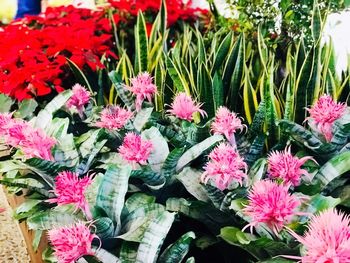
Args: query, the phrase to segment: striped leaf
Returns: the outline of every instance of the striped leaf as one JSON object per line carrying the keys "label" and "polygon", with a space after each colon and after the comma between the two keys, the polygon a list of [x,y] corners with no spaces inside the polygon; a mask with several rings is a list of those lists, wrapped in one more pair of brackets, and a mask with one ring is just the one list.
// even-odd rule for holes
{"label": "striped leaf", "polygon": [[134,64],[135,74],[137,74],[143,72],[147,70],[148,46],[148,41],[146,25],[144,17],[142,12],[140,11],[138,12],[137,21],[135,27],[135,60]]}
{"label": "striped leaf", "polygon": [[231,44],[233,40],[233,35],[230,31],[222,41],[216,53],[215,54],[215,58],[211,71],[212,77],[216,73],[223,64],[227,56],[231,46]]}
{"label": "striped leaf", "polygon": [[47,230],[59,227],[71,225],[78,221],[83,219],[80,218],[76,215],[69,213],[62,213],[61,211],[57,211],[49,210],[51,211],[47,211],[39,213],[38,213],[28,218],[26,222],[27,222],[28,228],[32,230]]}
{"label": "striped leaf", "polygon": [[95,257],[100,261],[98,262],[107,263],[122,263],[122,261],[117,257],[106,250],[101,248],[93,247],[92,250],[94,254],[94,258]]}
{"label": "striped leaf", "polygon": [[138,263],[152,263],[156,261],[160,248],[173,222],[175,217],[175,213],[171,213],[166,211],[164,211],[155,219],[151,222],[149,226],[142,239],[138,248],[137,256],[135,262]]}
{"label": "striped leaf", "polygon": [[164,162],[161,173],[166,179],[171,178],[175,173],[176,175],[176,168],[178,161],[183,154],[185,150],[185,148],[175,148],[169,153],[165,161]]}
{"label": "striped leaf", "polygon": [[116,225],[116,233],[120,231],[121,223],[120,217],[124,205],[125,195],[128,189],[128,182],[131,172],[130,166],[124,166],[120,168],[116,165],[109,165],[107,170],[100,185],[97,197],[96,204],[99,207],[103,209],[108,216]]}
{"label": "striped leaf", "polygon": [[175,263],[182,262],[182,261],[186,256],[190,248],[191,243],[193,239],[197,238],[196,237],[194,232],[188,232],[183,235],[174,243],[168,246],[159,258],[158,263]]}
{"label": "striped leaf", "polygon": [[119,74],[115,71],[111,71],[108,75],[120,98],[123,102],[124,104],[129,110],[134,111],[135,109],[134,99],[132,93],[126,89]]}
{"label": "striped leaf", "polygon": [[154,189],[158,189],[162,187],[165,184],[166,180],[163,175],[154,171],[148,167],[144,167],[141,169],[132,171],[131,176],[132,178],[136,178],[140,179],[147,185],[151,188]]}
{"label": "striped leaf", "polygon": [[95,220],[94,225],[96,228],[96,229],[95,233],[102,239],[110,238],[114,236],[114,226],[113,222],[110,218],[106,217],[101,217],[103,218],[97,218],[99,219]]}
{"label": "striped leaf", "polygon": [[152,107],[146,107],[148,108],[143,108],[137,113],[133,122],[134,128],[139,132],[141,132],[142,129],[148,121],[151,116],[152,113],[154,108]]}
{"label": "striped leaf", "polygon": [[124,241],[123,240],[121,247],[119,255],[120,259],[123,263],[134,263],[136,259],[137,253],[137,251],[139,244],[134,242]]}

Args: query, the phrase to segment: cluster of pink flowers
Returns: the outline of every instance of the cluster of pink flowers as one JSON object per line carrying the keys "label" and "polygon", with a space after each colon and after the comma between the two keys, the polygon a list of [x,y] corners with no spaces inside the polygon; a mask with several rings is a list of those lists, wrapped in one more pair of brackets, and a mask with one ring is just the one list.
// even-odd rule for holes
{"label": "cluster of pink flowers", "polygon": [[300,158],[292,155],[290,146],[283,151],[274,151],[268,155],[268,167],[267,171],[270,178],[273,179],[278,179],[282,180],[285,185],[289,185],[298,186],[301,181],[301,176],[304,175],[310,178],[311,176],[307,170],[301,168],[305,163],[305,162],[309,160],[313,160],[313,157],[307,156]]}
{"label": "cluster of pink flowers", "polygon": [[136,97],[136,101],[135,105],[136,107],[136,111],[138,111],[141,109],[143,101],[147,98],[149,102],[152,102],[152,98],[157,92],[157,87],[154,83],[153,85],[153,80],[149,73],[145,72],[138,74],[136,77],[131,79],[131,85],[129,86],[124,86],[133,93]]}
{"label": "cluster of pink flowers", "polygon": [[118,106],[108,106],[101,112],[100,121],[96,123],[96,126],[101,128],[105,128],[111,130],[118,130],[125,126],[129,119],[133,116],[132,112],[126,109],[122,108]]}
{"label": "cluster of pink flowers", "polygon": [[49,239],[54,249],[54,253],[57,258],[59,263],[71,263],[75,262],[81,257],[85,255],[93,255],[92,244],[93,239],[98,237],[96,235],[91,233],[89,228],[84,223],[80,222],[72,226],[69,226],[58,228],[51,229],[48,233]]}
{"label": "cluster of pink flowers", "polygon": [[59,173],[55,179],[56,183],[55,184],[55,188],[54,192],[57,197],[47,200],[51,203],[56,203],[59,205],[71,204],[75,205],[76,209],[80,209],[85,212],[88,219],[93,219],[90,210],[89,205],[85,197],[85,192],[90,185],[91,185],[92,181],[90,176],[86,176],[82,178],[79,178],[79,175],[76,173],[68,171],[64,171]]}
{"label": "cluster of pink flowers", "polygon": [[243,230],[250,227],[252,233],[252,228],[263,224],[273,231],[277,235],[286,223],[289,223],[294,215],[298,214],[296,210],[300,204],[300,201],[293,195],[288,192],[289,186],[287,185],[280,185],[272,181],[266,180],[255,182],[248,196],[249,200],[249,204],[243,209],[243,213],[249,217],[250,222]]}
{"label": "cluster of pink flowers", "polygon": [[338,103],[332,99],[332,97],[328,95],[324,95],[317,101],[318,102],[309,109],[307,109],[311,116],[306,119],[311,125],[315,125],[319,132],[323,134],[327,142],[330,142],[333,136],[332,130],[334,122],[340,118],[345,114],[347,106],[343,103]]}
{"label": "cluster of pink flowers", "polygon": [[3,113],[5,114],[0,114],[0,137],[3,138],[5,143],[13,147],[20,148],[27,158],[31,158],[35,157],[47,160],[52,160],[51,148],[56,144],[56,140],[46,135],[43,130],[37,128],[33,128],[29,123],[24,121],[20,119],[16,119],[12,118],[12,115],[8,113]]}
{"label": "cluster of pink flowers", "polygon": [[146,164],[150,154],[153,148],[152,142],[148,140],[143,140],[140,135],[138,135],[132,132],[130,132],[125,135],[123,143],[119,148],[119,152],[123,158],[125,160],[129,162],[134,165],[134,164],[138,163],[144,165]]}
{"label": "cluster of pink flowers", "polygon": [[292,231],[289,232],[305,247],[305,254],[301,257],[295,257],[291,256],[290,258],[301,259],[302,263],[320,262],[321,263],[335,263],[350,262],[350,217],[331,209],[330,209],[312,217],[308,226],[308,230],[302,238]]}
{"label": "cluster of pink flowers", "polygon": [[209,161],[204,168],[206,170],[202,175],[201,179],[204,183],[208,183],[209,179],[214,179],[216,186],[221,190],[227,189],[232,182],[237,182],[242,185],[243,180],[247,178],[246,172],[248,168],[246,164],[243,159],[235,149],[235,148],[230,145],[222,143],[212,151],[209,155]]}
{"label": "cluster of pink flowers", "polygon": [[237,130],[243,131],[244,127],[245,127],[242,123],[241,119],[237,117],[237,115],[233,112],[232,112],[227,108],[222,106],[218,108],[215,119],[211,126],[212,131],[216,134],[220,134],[225,135],[226,139],[232,144],[234,144],[234,135]]}
{"label": "cluster of pink flowers", "polygon": [[72,88],[73,94],[66,104],[68,108],[72,109],[76,109],[80,116],[82,116],[83,115],[84,107],[89,101],[91,96],[90,92],[87,91],[84,87],[79,84],[75,84]]}
{"label": "cluster of pink flowers", "polygon": [[203,117],[207,115],[205,111],[201,109],[202,104],[197,104],[193,101],[191,97],[187,95],[183,92],[180,92],[174,99],[172,104],[171,105],[171,109],[167,111],[167,112],[176,116],[177,118],[188,121],[192,121],[193,119],[193,114],[197,112],[199,112],[202,116]]}

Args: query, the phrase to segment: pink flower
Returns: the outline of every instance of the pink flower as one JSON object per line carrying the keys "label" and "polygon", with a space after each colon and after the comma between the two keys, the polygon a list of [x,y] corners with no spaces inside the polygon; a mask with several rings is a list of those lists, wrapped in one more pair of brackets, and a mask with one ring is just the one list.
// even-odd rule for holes
{"label": "pink flower", "polygon": [[152,96],[154,96],[157,92],[157,87],[156,85],[152,83],[152,78],[149,73],[145,72],[137,74],[137,77],[131,79],[131,86],[126,86],[126,88],[130,90],[136,97],[136,109],[138,112],[141,108],[143,102],[146,98],[150,103],[152,100]]}
{"label": "pink flower", "polygon": [[52,138],[47,136],[41,129],[35,129],[28,125],[28,126],[24,128],[19,136],[23,136],[24,140],[23,138],[18,144],[21,149],[27,158],[31,158],[35,157],[40,158],[46,160],[53,160],[52,156],[51,151],[56,142],[56,140]]}
{"label": "pink flower", "polygon": [[284,224],[289,223],[292,217],[297,214],[295,211],[300,204],[296,197],[288,193],[289,186],[280,185],[274,182],[267,180],[257,181],[254,185],[248,196],[249,200],[249,204],[242,210],[244,214],[250,217],[250,222],[243,230],[250,226],[251,232],[253,227],[262,224],[266,225],[270,229],[277,235],[279,231],[283,228]]}
{"label": "pink flower", "polygon": [[234,112],[230,112],[228,108],[221,106],[220,106],[217,111],[215,119],[211,126],[212,131],[216,134],[223,134],[229,142],[232,142],[233,140],[234,133],[238,130],[242,131],[244,127],[244,126],[241,121]]}
{"label": "pink flower", "polygon": [[243,179],[247,179],[246,169],[247,171],[247,165],[239,154],[235,149],[235,148],[227,144],[222,143],[212,151],[209,155],[209,161],[204,168],[205,171],[200,179],[205,183],[207,183],[209,179],[214,179],[217,187],[221,190],[226,189],[233,181],[238,182],[241,186]]}
{"label": "pink flower", "polygon": [[311,108],[306,110],[310,113],[310,117],[305,120],[311,121],[311,124],[315,124],[317,129],[325,136],[326,141],[330,142],[333,136],[332,132],[332,128],[335,121],[343,116],[345,112],[347,107],[344,103],[338,103],[333,100],[331,96],[327,95],[322,95],[324,96],[320,97],[316,104],[311,107]]}
{"label": "pink flower", "polygon": [[304,163],[309,160],[313,160],[313,158],[309,156],[299,158],[291,154],[291,148],[289,147],[282,151],[274,151],[269,154],[268,159],[268,167],[267,171],[270,178],[275,179],[282,179],[285,186],[290,184],[297,187],[300,183],[302,175],[311,176],[307,170],[301,168]]}
{"label": "pink flower", "polygon": [[48,231],[49,239],[52,245],[59,263],[73,263],[81,257],[85,255],[94,255],[91,244],[94,238],[97,238],[97,236],[91,233],[89,229],[84,223],[80,222],[72,226],[68,226],[54,229]]}
{"label": "pink flower", "polygon": [[90,176],[86,176],[82,178],[79,178],[79,175],[76,173],[68,171],[64,171],[59,173],[55,179],[56,181],[56,186],[54,192],[57,197],[47,200],[51,203],[56,203],[59,205],[71,204],[75,205],[76,209],[80,209],[84,211],[88,219],[93,219],[89,207],[89,205],[85,197],[85,192],[89,185],[91,185],[92,181]]}
{"label": "pink flower", "polygon": [[7,128],[10,123],[12,123],[13,119],[12,118],[12,114],[10,113],[0,113],[0,136],[5,136],[7,133]]}
{"label": "pink flower", "polygon": [[124,159],[129,162],[133,164],[136,162],[145,165],[148,158],[153,148],[151,141],[147,140],[143,140],[140,136],[132,132],[130,132],[125,135],[123,143],[119,148],[119,152]]}
{"label": "pink flower", "polygon": [[29,124],[21,120],[17,119],[11,119],[5,128],[7,130],[5,135],[5,139],[8,145],[10,145],[13,147],[18,147],[20,143],[26,139],[24,132],[25,129],[30,129],[31,127]]}
{"label": "pink flower", "polygon": [[341,263],[350,262],[350,217],[331,209],[322,212],[318,215],[314,215],[309,223],[308,230],[303,237],[297,235],[297,234],[290,230],[291,234],[296,237],[298,241],[304,245],[305,249],[305,255],[301,257],[290,257],[292,258],[301,259],[301,262],[306,263]]}
{"label": "pink flower", "polygon": [[129,111],[118,106],[109,106],[106,108],[101,112],[100,121],[96,123],[96,126],[101,128],[105,128],[111,130],[117,129],[115,130],[117,130],[122,128],[133,115],[133,113]]}
{"label": "pink flower", "polygon": [[199,108],[203,105],[201,104],[195,104],[191,97],[187,95],[183,92],[180,92],[175,98],[172,104],[171,105],[171,109],[166,112],[168,112],[183,120],[192,121],[193,119],[193,114],[197,112],[199,112],[203,117],[207,115],[205,111]]}
{"label": "pink flower", "polygon": [[75,84],[72,88],[73,94],[66,104],[68,108],[76,108],[79,114],[82,115],[84,108],[85,105],[89,102],[90,98],[90,92],[85,89],[84,87],[79,84]]}

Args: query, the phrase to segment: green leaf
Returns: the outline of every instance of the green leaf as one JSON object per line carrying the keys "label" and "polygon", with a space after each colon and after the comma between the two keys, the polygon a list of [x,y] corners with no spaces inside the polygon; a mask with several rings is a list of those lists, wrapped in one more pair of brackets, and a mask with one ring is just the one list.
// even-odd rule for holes
{"label": "green leaf", "polygon": [[8,96],[4,94],[0,94],[0,112],[2,113],[6,113],[10,112],[11,108],[12,104],[13,106],[14,101]]}
{"label": "green leaf", "polygon": [[31,170],[38,173],[39,174],[44,174],[51,177],[55,177],[58,173],[66,170],[70,170],[68,168],[56,162],[41,159],[37,158],[31,158],[29,159],[28,159],[24,162],[28,167]]}
{"label": "green leaf", "polygon": [[123,241],[121,247],[119,255],[120,258],[123,263],[134,263],[136,259],[137,253],[137,251],[139,244],[135,242]]}
{"label": "green leaf", "polygon": [[188,85],[186,81],[183,77],[179,70],[175,65],[175,64],[171,58],[167,56],[166,63],[167,70],[174,84],[174,86],[178,92],[186,92],[189,96],[190,92]]}
{"label": "green leaf", "polygon": [[135,109],[134,99],[132,93],[128,90],[125,87],[119,74],[115,71],[111,71],[108,75],[114,87],[118,93],[118,95],[123,102],[126,107],[131,111],[134,111]]}
{"label": "green leaf", "polygon": [[202,174],[203,173],[190,167],[185,167],[176,177],[184,186],[188,192],[196,198],[201,201],[207,202],[210,200],[206,192],[203,187],[200,183],[200,178]]}
{"label": "green leaf", "polygon": [[146,166],[141,169],[137,170],[133,170],[131,174],[131,177],[141,179],[146,185],[152,189],[156,190],[159,189],[165,185],[166,180],[163,175],[162,175],[159,173],[153,171],[150,167]]}
{"label": "green leaf", "polygon": [[106,143],[107,141],[108,140],[103,140],[101,141],[96,143],[90,154],[84,158],[81,162],[76,168],[76,172],[81,175],[87,173],[92,165],[96,160],[95,159],[98,154],[102,149]]}
{"label": "green leaf", "polygon": [[155,219],[151,222],[141,241],[138,249],[137,256],[135,261],[136,263],[155,262],[161,246],[173,222],[175,217],[175,213],[171,213],[166,211],[164,211]]}
{"label": "green leaf", "polygon": [[175,148],[169,153],[163,165],[161,173],[166,179],[170,178],[174,175],[176,174],[176,168],[178,161],[184,152],[185,150],[185,148]]}
{"label": "green leaf", "polygon": [[221,77],[218,72],[215,72],[212,82],[212,89],[214,101],[214,104],[215,112],[219,107],[224,105],[224,101],[223,84]]}
{"label": "green leaf", "polygon": [[71,225],[82,219],[78,217],[79,216],[73,214],[63,213],[59,211],[55,211],[51,210],[52,211],[47,211],[39,213],[36,214],[28,218],[26,222],[27,222],[28,228],[32,230],[48,230],[59,227]]}
{"label": "green leaf", "polygon": [[223,140],[223,137],[220,135],[214,135],[197,144],[185,152],[179,160],[175,170],[179,171],[185,167],[185,166],[198,157],[205,151],[207,150],[219,142]]}
{"label": "green leaf", "polygon": [[151,116],[152,113],[154,108],[153,107],[149,107],[147,108],[143,108],[139,111],[135,117],[133,124],[135,128],[138,132],[141,132],[142,129],[148,121]]}
{"label": "green leaf", "polygon": [[135,193],[132,195],[126,200],[124,208],[125,212],[123,210],[123,215],[127,215],[136,209],[145,205],[155,203],[155,199],[157,199],[153,196],[148,195],[144,193]]}
{"label": "green leaf", "polygon": [[39,246],[43,232],[42,230],[38,230],[34,231],[34,237],[32,242],[32,246],[35,253],[36,252]]}
{"label": "green leaf", "polygon": [[90,84],[87,77],[85,75],[79,67],[74,62],[67,58],[66,59],[67,61],[69,66],[73,73],[76,79],[79,83],[87,88],[91,93],[91,94],[95,94],[94,93]]}
{"label": "green leaf", "polygon": [[192,240],[196,238],[195,233],[193,232],[188,232],[183,235],[174,243],[168,246],[159,258],[158,263],[176,263],[180,262],[184,259],[188,252],[189,251]]}
{"label": "green leaf", "polygon": [[124,205],[125,195],[128,189],[128,182],[131,172],[131,168],[127,165],[120,168],[116,165],[109,165],[101,183],[97,197],[96,204],[99,207],[103,209],[108,216],[116,225],[116,233],[120,231],[121,223],[120,217]]}
{"label": "green leaf", "polygon": [[248,175],[249,180],[248,181],[249,185],[254,185],[254,183],[259,181],[262,180],[262,179],[266,173],[267,167],[267,162],[266,158],[261,158],[256,161],[250,169]]}
{"label": "green leaf", "polygon": [[143,72],[147,70],[148,46],[148,41],[146,25],[144,17],[142,12],[140,11],[138,12],[137,21],[135,27],[135,74]]}
{"label": "green leaf", "polygon": [[311,20],[311,31],[314,42],[316,43],[320,40],[322,28],[322,25],[321,14],[318,2],[315,0],[313,6],[313,12]]}
{"label": "green leaf", "polygon": [[106,217],[102,217],[95,220],[94,225],[96,228],[96,229],[95,233],[102,239],[110,238],[114,236],[114,226],[113,222],[110,218]]}
{"label": "green leaf", "polygon": [[19,103],[18,109],[15,113],[15,117],[24,119],[28,117],[31,117],[38,105],[38,103],[33,99],[26,99]]}
{"label": "green leaf", "polygon": [[341,199],[339,198],[334,198],[330,196],[324,196],[320,194],[319,194],[312,196],[309,202],[307,203],[309,203],[307,212],[311,214],[314,214],[318,212],[326,210],[330,208],[334,208],[339,204],[341,203]]}
{"label": "green leaf", "polygon": [[185,263],[195,263],[195,258],[193,257],[191,257],[187,259]]}
{"label": "green leaf", "polygon": [[212,75],[216,74],[216,73],[223,64],[227,56],[230,49],[233,38],[233,34],[230,31],[222,41],[216,53],[215,54],[215,58],[211,71]]}
{"label": "green leaf", "polygon": [[121,263],[122,261],[114,255],[106,250],[101,248],[97,248],[95,247],[91,250],[93,250],[94,256],[95,257],[101,262],[106,263]]}
{"label": "green leaf", "polygon": [[322,166],[319,170],[315,177],[316,178],[317,178],[321,181],[322,185],[323,188],[329,184],[332,181],[350,170],[350,152],[344,152],[334,157]]}

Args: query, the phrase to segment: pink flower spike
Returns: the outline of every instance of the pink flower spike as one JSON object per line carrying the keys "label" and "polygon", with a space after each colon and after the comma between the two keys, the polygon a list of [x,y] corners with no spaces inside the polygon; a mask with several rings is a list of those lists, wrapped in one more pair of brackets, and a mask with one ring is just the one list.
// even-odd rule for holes
{"label": "pink flower spike", "polygon": [[123,158],[125,160],[131,163],[132,164],[139,163],[143,165],[145,165],[153,148],[151,141],[147,140],[143,140],[140,136],[132,132],[130,132],[125,135],[123,143],[119,148],[119,152]]}
{"label": "pink flower spike", "polygon": [[53,229],[48,231],[49,239],[52,245],[55,252],[54,253],[57,258],[59,263],[71,263],[75,262],[81,257],[85,255],[93,255],[92,247],[92,243],[93,239],[98,237],[96,235],[91,233],[89,229],[82,221],[72,226],[67,226]]}
{"label": "pink flower spike", "polygon": [[306,110],[310,113],[310,117],[306,118],[311,125],[315,124],[317,129],[323,134],[327,142],[330,142],[333,136],[332,131],[333,125],[335,121],[342,117],[345,113],[347,106],[343,103],[338,103],[332,99],[332,97],[328,95],[323,95],[311,108]]}
{"label": "pink flower spike", "polygon": [[195,104],[195,103],[190,96],[186,95],[186,93],[182,92],[175,97],[170,110],[167,110],[167,112],[176,116],[177,118],[189,121],[193,121],[193,115],[194,113],[199,112],[202,116],[203,117],[207,116],[207,114],[204,110],[200,109],[202,105],[203,104]]}
{"label": "pink flower spike", "polygon": [[131,79],[131,85],[129,86],[124,86],[133,93],[136,97],[136,101],[135,105],[136,107],[136,111],[140,111],[142,104],[145,99],[148,99],[149,102],[152,102],[152,98],[157,92],[157,87],[156,85],[152,83],[152,78],[149,73],[145,72],[141,73],[139,73],[136,77]]}
{"label": "pink flower spike", "polygon": [[231,112],[228,108],[221,106],[217,110],[215,119],[211,126],[211,129],[214,134],[220,134],[225,135],[226,139],[231,143],[232,146],[233,142],[234,141],[235,141],[233,137],[236,131],[238,130],[242,131],[245,127],[242,123],[241,119],[237,117],[237,115],[233,112]]}
{"label": "pink flower spike", "polygon": [[326,263],[341,263],[350,262],[350,217],[333,209],[329,209],[320,213],[319,215],[315,215],[312,217],[308,227],[308,231],[302,237],[298,235],[291,230],[289,230],[294,237],[305,247],[305,254],[300,258],[302,263],[309,263],[313,262]]}
{"label": "pink flower spike", "polygon": [[301,168],[305,163],[306,161],[311,160],[315,160],[310,156],[308,156],[301,158],[296,157],[291,154],[291,148],[287,147],[284,151],[274,151],[269,154],[268,159],[268,167],[267,171],[270,178],[273,179],[283,179],[283,184],[296,186],[300,185],[301,180],[301,176],[304,175],[310,178],[311,176],[307,170]]}
{"label": "pink flower spike", "polygon": [[300,201],[294,196],[288,193],[289,186],[280,185],[274,182],[267,180],[257,181],[253,186],[248,196],[249,200],[249,204],[243,209],[243,213],[249,217],[250,217],[250,223],[244,227],[243,231],[248,227],[250,227],[252,233],[252,228],[264,223],[270,230],[277,235],[286,223],[289,223],[292,217],[299,214],[295,211],[300,204]]}
{"label": "pink flower spike", "polygon": [[73,94],[66,104],[68,108],[76,108],[80,116],[81,115],[82,115],[84,108],[85,105],[89,102],[90,98],[91,95],[89,91],[87,91],[84,87],[79,84],[75,84],[72,88]]}
{"label": "pink flower spike", "polygon": [[56,203],[59,205],[71,204],[75,205],[76,209],[81,209],[85,213],[87,218],[91,221],[92,217],[90,210],[89,205],[85,197],[85,192],[89,185],[91,185],[92,181],[90,176],[86,176],[82,178],[79,178],[79,175],[76,173],[68,171],[64,171],[59,173],[55,179],[56,182],[54,191],[56,198],[49,199],[48,202],[52,203]]}
{"label": "pink flower spike", "polygon": [[126,109],[124,109],[118,106],[109,106],[101,111],[100,121],[96,123],[96,126],[101,128],[105,128],[111,130],[118,130],[125,126],[125,125],[129,119],[133,116],[133,113]]}
{"label": "pink flower spike", "polygon": [[242,157],[238,153],[233,146],[223,143],[222,143],[212,151],[209,155],[209,161],[204,168],[206,170],[202,175],[201,179],[205,184],[211,179],[215,180],[215,183],[218,189],[223,190],[229,187],[232,182],[237,182],[242,185],[243,180],[247,178],[246,172],[248,168]]}

